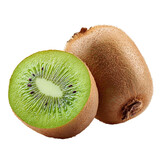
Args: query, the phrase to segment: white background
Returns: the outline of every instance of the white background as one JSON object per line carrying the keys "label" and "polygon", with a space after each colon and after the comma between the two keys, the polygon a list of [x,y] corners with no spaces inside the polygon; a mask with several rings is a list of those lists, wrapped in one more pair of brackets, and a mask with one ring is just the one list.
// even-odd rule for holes
{"label": "white background", "polygon": [[[160,158],[160,103],[159,105],[160,94],[160,7],[159,0],[135,0],[131,1],[127,0],[114,0],[110,1],[104,0],[91,1],[83,0],[32,0],[1,0],[0,3],[0,104],[0,160],[7,160],[11,159],[22,160],[43,159],[74,160],[90,159],[107,160],[136,160],[148,159],[159,160]],[[151,102],[146,111],[136,118],[125,123],[116,125],[107,125],[95,119],[87,129],[75,137],[63,140],[59,139],[49,138],[39,134],[33,131],[20,122],[13,113],[8,102],[8,91],[9,79],[14,69],[19,62],[31,54],[38,51],[50,49],[54,49],[63,50],[66,42],[74,33],[79,31],[81,27],[89,27],[102,24],[113,25],[119,27],[131,37],[138,47],[145,59],[150,69],[154,84],[154,94]]]}

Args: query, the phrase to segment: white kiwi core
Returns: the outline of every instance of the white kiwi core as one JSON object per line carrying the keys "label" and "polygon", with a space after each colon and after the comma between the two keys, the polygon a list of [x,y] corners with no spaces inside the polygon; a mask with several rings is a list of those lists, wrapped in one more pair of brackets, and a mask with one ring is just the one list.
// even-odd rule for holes
{"label": "white kiwi core", "polygon": [[56,97],[62,97],[63,93],[59,86],[55,85],[54,83],[43,78],[36,78],[36,84],[41,93],[45,94],[47,96],[52,96],[53,98]]}

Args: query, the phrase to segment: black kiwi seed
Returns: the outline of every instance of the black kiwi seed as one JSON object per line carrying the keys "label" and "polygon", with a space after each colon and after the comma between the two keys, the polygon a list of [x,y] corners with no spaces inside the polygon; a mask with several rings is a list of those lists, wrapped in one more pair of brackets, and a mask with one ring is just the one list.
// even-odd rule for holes
{"label": "black kiwi seed", "polygon": [[67,87],[72,87],[74,85],[70,85]]}
{"label": "black kiwi seed", "polygon": [[31,91],[30,94],[33,94],[34,92],[35,91]]}
{"label": "black kiwi seed", "polygon": [[30,87],[33,85],[29,84],[26,86]]}
{"label": "black kiwi seed", "polygon": [[76,91],[73,91],[73,93],[76,93]]}
{"label": "black kiwi seed", "polygon": [[41,70],[45,69],[43,68],[42,66]]}
{"label": "black kiwi seed", "polygon": [[32,81],[31,77],[30,79],[29,77],[29,81]]}
{"label": "black kiwi seed", "polygon": [[32,76],[35,76],[35,74],[32,74]]}

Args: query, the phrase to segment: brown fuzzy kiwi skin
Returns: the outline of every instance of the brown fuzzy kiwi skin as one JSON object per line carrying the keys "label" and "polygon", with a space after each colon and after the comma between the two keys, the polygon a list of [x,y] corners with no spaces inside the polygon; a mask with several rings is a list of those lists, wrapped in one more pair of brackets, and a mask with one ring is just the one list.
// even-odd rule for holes
{"label": "brown fuzzy kiwi skin", "polygon": [[89,72],[91,83],[91,88],[90,95],[88,99],[88,100],[85,105],[81,111],[76,117],[66,124],[62,126],[55,128],[38,128],[30,125],[25,122],[16,115],[24,124],[35,131],[48,137],[58,138],[61,139],[70,138],[77,135],[78,134],[84,130],[92,121],[95,117],[97,112],[98,106],[98,92],[96,84],[94,79],[91,73],[87,66],[87,68]]}
{"label": "brown fuzzy kiwi skin", "polygon": [[124,122],[135,117],[144,111],[150,102],[153,92],[153,88],[152,79],[148,68],[146,64],[144,59],[133,41],[121,30],[113,26],[102,25],[98,26],[92,27],[88,30],[84,28],[78,33],[74,34],[74,36],[67,42],[66,46],[65,51],[72,53],[77,56],[84,61],[89,68],[93,75],[95,79],[99,93],[99,105],[97,114],[96,118],[105,123],[111,124],[115,124]]}

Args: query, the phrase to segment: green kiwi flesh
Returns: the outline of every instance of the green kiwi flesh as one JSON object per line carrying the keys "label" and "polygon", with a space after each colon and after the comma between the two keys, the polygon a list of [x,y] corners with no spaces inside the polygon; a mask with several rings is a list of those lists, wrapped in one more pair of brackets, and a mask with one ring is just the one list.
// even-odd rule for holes
{"label": "green kiwi flesh", "polygon": [[[9,102],[14,113],[26,124],[32,128],[45,129],[51,129],[60,127],[64,126],[69,123],[75,119],[83,109],[87,102],[90,97],[91,91],[91,77],[88,69],[84,63],[79,59],[73,55],[69,53],[61,51],[55,50],[48,50],[35,53],[30,56],[26,58],[17,66],[12,75],[10,80],[9,89]],[[94,105],[92,113],[90,119],[88,122],[89,124],[96,114],[98,103],[98,95],[93,101],[92,105]],[[58,137],[62,138],[66,137],[65,133],[61,133],[55,136],[51,134],[49,135],[45,131],[45,135],[49,136]],[[67,137],[74,136],[70,132]],[[81,126],[81,124],[78,125]]]}
{"label": "green kiwi flesh", "polygon": [[133,41],[121,30],[113,26],[101,25],[99,26],[91,27],[88,31],[87,28],[82,28],[80,32],[73,35],[73,37],[67,42],[65,50],[77,56],[84,61],[91,71],[95,79],[99,93],[99,105],[97,114],[96,118],[105,123],[114,124],[124,122],[130,119],[135,117],[144,111],[148,105],[151,99],[153,90],[153,86],[151,76],[148,68],[146,64],[144,59]]}

